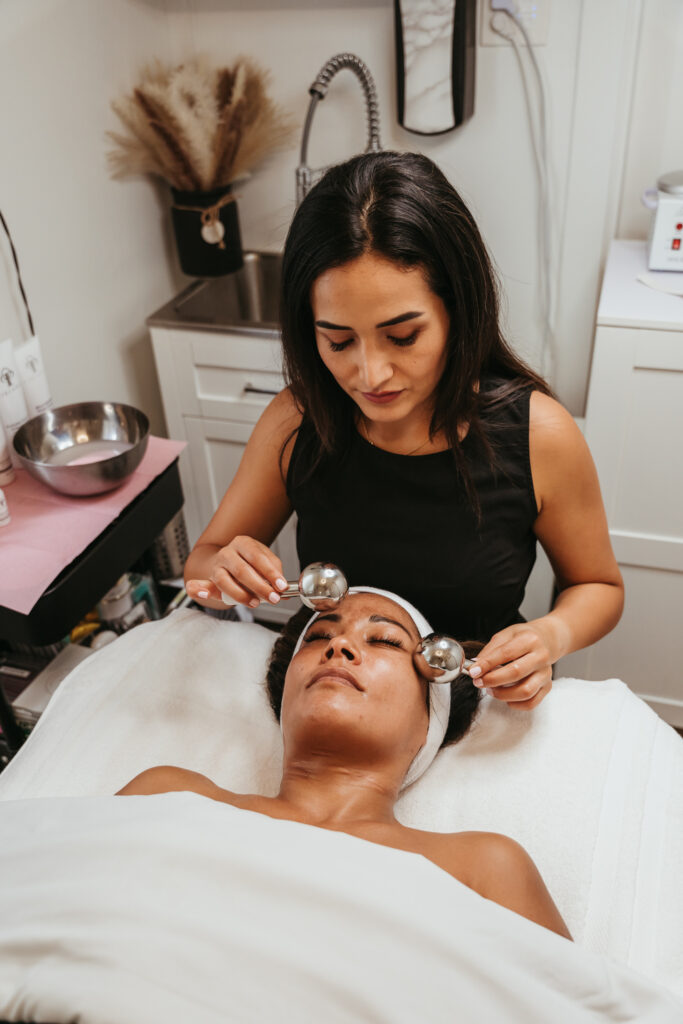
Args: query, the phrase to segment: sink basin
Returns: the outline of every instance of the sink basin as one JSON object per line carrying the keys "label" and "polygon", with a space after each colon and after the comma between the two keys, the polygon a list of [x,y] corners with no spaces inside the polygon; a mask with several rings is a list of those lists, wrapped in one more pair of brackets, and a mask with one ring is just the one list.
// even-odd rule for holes
{"label": "sink basin", "polygon": [[220,331],[233,327],[244,333],[270,337],[279,337],[279,295],[282,257],[280,253],[244,252],[244,265],[240,270],[220,277],[195,281],[147,319],[147,324],[151,326],[182,327]]}

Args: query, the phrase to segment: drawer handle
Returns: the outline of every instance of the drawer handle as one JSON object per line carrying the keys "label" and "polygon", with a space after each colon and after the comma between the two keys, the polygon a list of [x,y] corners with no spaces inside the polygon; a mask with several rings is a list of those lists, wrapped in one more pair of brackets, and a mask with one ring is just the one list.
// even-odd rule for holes
{"label": "drawer handle", "polygon": [[251,384],[247,384],[242,391],[246,394],[261,394],[274,396],[279,394],[279,390],[252,386]]}

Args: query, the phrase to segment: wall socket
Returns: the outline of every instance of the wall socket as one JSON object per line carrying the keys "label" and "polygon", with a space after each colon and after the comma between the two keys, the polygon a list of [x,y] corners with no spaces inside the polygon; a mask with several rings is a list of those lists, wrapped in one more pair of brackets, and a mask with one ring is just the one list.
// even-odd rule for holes
{"label": "wall socket", "polygon": [[[548,36],[550,0],[511,0],[511,6],[516,16],[523,23],[532,45],[539,46],[546,45]],[[493,9],[491,0],[480,0],[480,29],[479,44],[483,46],[502,46],[511,44],[491,29],[491,20],[495,19],[494,24],[507,34],[514,35],[515,41],[524,46],[524,38],[510,17],[502,11]]]}

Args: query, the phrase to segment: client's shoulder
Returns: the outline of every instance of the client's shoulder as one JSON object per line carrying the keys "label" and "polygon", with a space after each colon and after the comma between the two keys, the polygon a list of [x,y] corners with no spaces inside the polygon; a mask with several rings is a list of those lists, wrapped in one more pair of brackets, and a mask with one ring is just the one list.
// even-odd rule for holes
{"label": "client's shoulder", "polygon": [[215,797],[218,787],[207,777],[197,772],[170,765],[163,765],[147,769],[136,776],[115,795],[148,795],[176,791],[188,791]]}
{"label": "client's shoulder", "polygon": [[502,875],[527,870],[533,862],[523,847],[510,837],[498,833],[478,831],[465,831],[454,833],[423,832],[410,829],[413,841],[420,852],[460,881],[485,895],[484,889]]}
{"label": "client's shoulder", "polygon": [[433,850],[439,856],[439,865],[470,887],[493,900],[501,879],[522,878],[535,874],[540,878],[534,862],[523,846],[513,839],[500,833],[480,831],[465,831],[451,834],[428,833]]}
{"label": "client's shoulder", "polygon": [[472,831],[443,836],[441,855],[440,866],[484,897],[566,937],[571,938],[533,859],[522,845],[508,836],[497,833]]}
{"label": "client's shoulder", "polygon": [[525,872],[535,868],[534,862],[523,846],[509,836],[499,833],[480,831],[467,831],[443,836],[453,853],[454,860],[465,865],[480,890],[487,885],[510,872]]}

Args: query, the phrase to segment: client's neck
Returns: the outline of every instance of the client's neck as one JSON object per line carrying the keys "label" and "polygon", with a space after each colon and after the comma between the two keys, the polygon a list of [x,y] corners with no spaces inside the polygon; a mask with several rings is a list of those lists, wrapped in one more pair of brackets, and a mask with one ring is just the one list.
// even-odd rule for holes
{"label": "client's neck", "polygon": [[278,799],[293,807],[311,824],[340,826],[361,821],[394,822],[394,806],[402,780],[385,768],[377,770],[345,764],[325,763],[314,755],[286,758]]}

